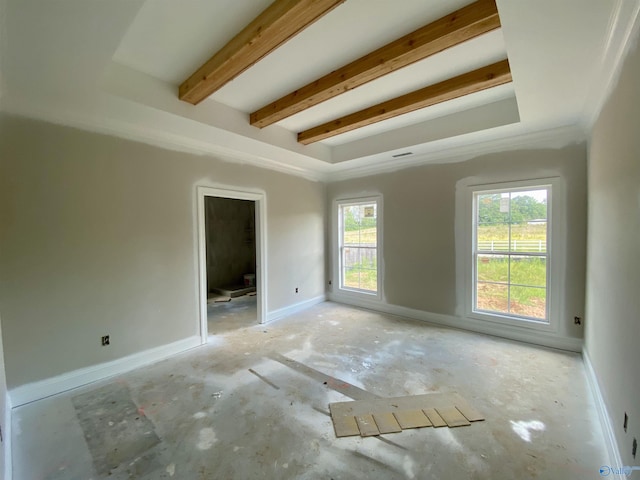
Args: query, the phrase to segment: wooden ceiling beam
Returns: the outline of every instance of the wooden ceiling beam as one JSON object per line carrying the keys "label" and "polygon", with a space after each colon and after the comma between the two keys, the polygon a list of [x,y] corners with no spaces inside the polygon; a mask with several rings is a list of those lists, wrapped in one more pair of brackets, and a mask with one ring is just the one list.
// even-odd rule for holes
{"label": "wooden ceiling beam", "polygon": [[250,114],[250,123],[260,128],[270,125],[352,89],[437,53],[500,27],[500,21],[495,0],[479,0],[429,24],[305,86]]}
{"label": "wooden ceiling beam", "polygon": [[275,0],[274,2],[186,80],[179,86],[179,99],[196,105],[284,43],[346,0]]}
{"label": "wooden ceiling beam", "polygon": [[298,133],[298,142],[306,145],[404,114],[446,101],[496,86],[511,82],[512,78],[508,61],[508,59],[458,76],[379,104]]}

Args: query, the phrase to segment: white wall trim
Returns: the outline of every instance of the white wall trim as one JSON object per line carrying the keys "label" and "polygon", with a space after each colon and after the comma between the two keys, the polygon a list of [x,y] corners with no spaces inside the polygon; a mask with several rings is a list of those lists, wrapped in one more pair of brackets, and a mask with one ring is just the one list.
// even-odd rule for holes
{"label": "white wall trim", "polygon": [[65,373],[51,378],[27,384],[14,388],[9,391],[10,400],[13,407],[17,407],[32,402],[116,375],[120,375],[130,371],[165,359],[176,354],[186,351],[201,345],[200,336],[194,336],[137,353],[111,361]]}
{"label": "white wall trim", "polygon": [[267,322],[272,322],[292,315],[298,313],[311,307],[315,305],[326,301],[326,295],[322,295],[279,309],[269,312],[267,316]]}
{"label": "white wall trim", "polygon": [[612,422],[593,366],[586,348],[583,348],[582,354],[585,367],[585,371],[588,383],[592,393],[604,435],[604,440],[610,457],[608,464],[615,466],[623,466],[622,460],[614,431]]}
{"label": "white wall trim", "polygon": [[207,286],[206,240],[205,197],[214,197],[254,201],[255,205],[256,265],[257,299],[257,314],[259,323],[265,323],[267,319],[267,287],[266,283],[267,269],[267,256],[266,193],[259,191],[253,191],[230,187],[224,187],[196,186],[197,236],[197,256],[198,260],[197,279],[199,291],[200,332],[202,344],[207,343],[208,339],[207,299],[208,295]]}
{"label": "white wall trim", "polygon": [[545,332],[535,331],[517,326],[490,324],[489,322],[455,316],[435,313],[389,304],[385,302],[372,302],[365,299],[346,297],[332,292],[328,297],[330,301],[346,304],[396,316],[422,321],[441,326],[469,331],[547,347],[575,352],[581,352],[584,341],[580,338],[567,337]]}
{"label": "white wall trim", "polygon": [[5,394],[5,412],[3,436],[4,452],[4,480],[12,480],[12,409],[13,407],[8,390]]}

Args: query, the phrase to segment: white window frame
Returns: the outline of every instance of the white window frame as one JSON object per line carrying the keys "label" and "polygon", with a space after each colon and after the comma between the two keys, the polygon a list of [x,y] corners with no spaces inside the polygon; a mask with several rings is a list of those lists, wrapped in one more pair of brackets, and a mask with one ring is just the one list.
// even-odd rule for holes
{"label": "white window frame", "polygon": [[[382,233],[383,205],[381,196],[370,196],[363,197],[339,199],[334,201],[334,225],[336,229],[334,237],[334,269],[333,282],[337,288],[338,295],[350,296],[354,296],[370,300],[381,300],[382,296],[383,265],[382,264]],[[377,219],[376,224],[376,231],[377,237],[376,241],[377,273],[377,292],[349,287],[344,287],[342,278],[343,246],[342,207],[346,206],[372,204],[376,204]]]}
{"label": "white window frame", "polygon": [[[458,253],[458,258],[463,258],[464,276],[465,316],[469,319],[521,327],[529,329],[557,332],[564,295],[564,275],[566,232],[563,220],[565,209],[564,201],[565,195],[563,182],[558,178],[542,178],[537,179],[468,185],[464,197],[464,230],[465,234],[463,251]],[[475,198],[477,193],[490,193],[494,191],[512,191],[533,189],[537,187],[548,187],[547,207],[547,317],[545,321],[520,316],[475,310],[476,292],[476,266],[475,261],[476,243],[476,209]]]}

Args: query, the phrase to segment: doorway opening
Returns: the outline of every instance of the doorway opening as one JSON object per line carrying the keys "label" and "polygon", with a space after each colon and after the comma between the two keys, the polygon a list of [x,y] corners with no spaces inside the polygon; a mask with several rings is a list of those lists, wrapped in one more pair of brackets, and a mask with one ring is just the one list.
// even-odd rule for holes
{"label": "doorway opening", "polygon": [[198,187],[199,258],[200,270],[200,326],[202,343],[206,343],[210,331],[217,333],[223,331],[265,322],[266,302],[264,274],[265,244],[265,194],[259,193],[203,187]]}

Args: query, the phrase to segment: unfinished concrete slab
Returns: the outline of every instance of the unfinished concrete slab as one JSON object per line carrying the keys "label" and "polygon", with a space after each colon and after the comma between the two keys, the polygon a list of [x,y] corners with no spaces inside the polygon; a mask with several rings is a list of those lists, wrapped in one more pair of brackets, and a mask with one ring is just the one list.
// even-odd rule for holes
{"label": "unfinished concrete slab", "polygon": [[[87,445],[91,453],[96,471],[102,475],[107,475],[125,462],[139,461],[140,457],[145,456],[145,463],[151,463],[154,457],[146,454],[160,442],[153,425],[146,416],[143,409],[138,408],[133,402],[127,384],[111,383],[102,387],[75,396],[71,399],[76,411],[77,418],[83,431]],[[145,469],[158,468],[150,465],[145,465]]]}
{"label": "unfinished concrete slab", "polygon": [[[326,302],[272,324],[211,331],[210,344],[131,373],[17,408],[13,417],[14,479],[202,479],[233,478],[312,479],[319,478],[350,479],[426,478],[439,479],[572,479],[599,478],[599,466],[609,462],[597,417],[579,355],[429,325]],[[458,392],[487,418],[469,428],[414,429],[387,436],[335,438],[327,404],[355,399],[416,395],[426,392],[446,394]],[[106,415],[116,415],[122,402],[144,412],[160,442],[154,445],[131,442],[137,447],[135,458],[128,458],[107,473],[97,471],[95,459],[110,447],[105,442],[102,450],[88,444],[78,411],[89,407],[78,399],[88,393],[117,389],[119,384],[129,391]],[[251,368],[279,390],[249,371]]]}
{"label": "unfinished concrete slab", "polygon": [[244,295],[236,298],[226,297],[229,301],[221,302],[209,302],[207,306],[208,322],[208,328],[209,334],[220,334],[227,331],[236,330],[240,328],[254,326],[259,323],[257,311],[257,296]]}

